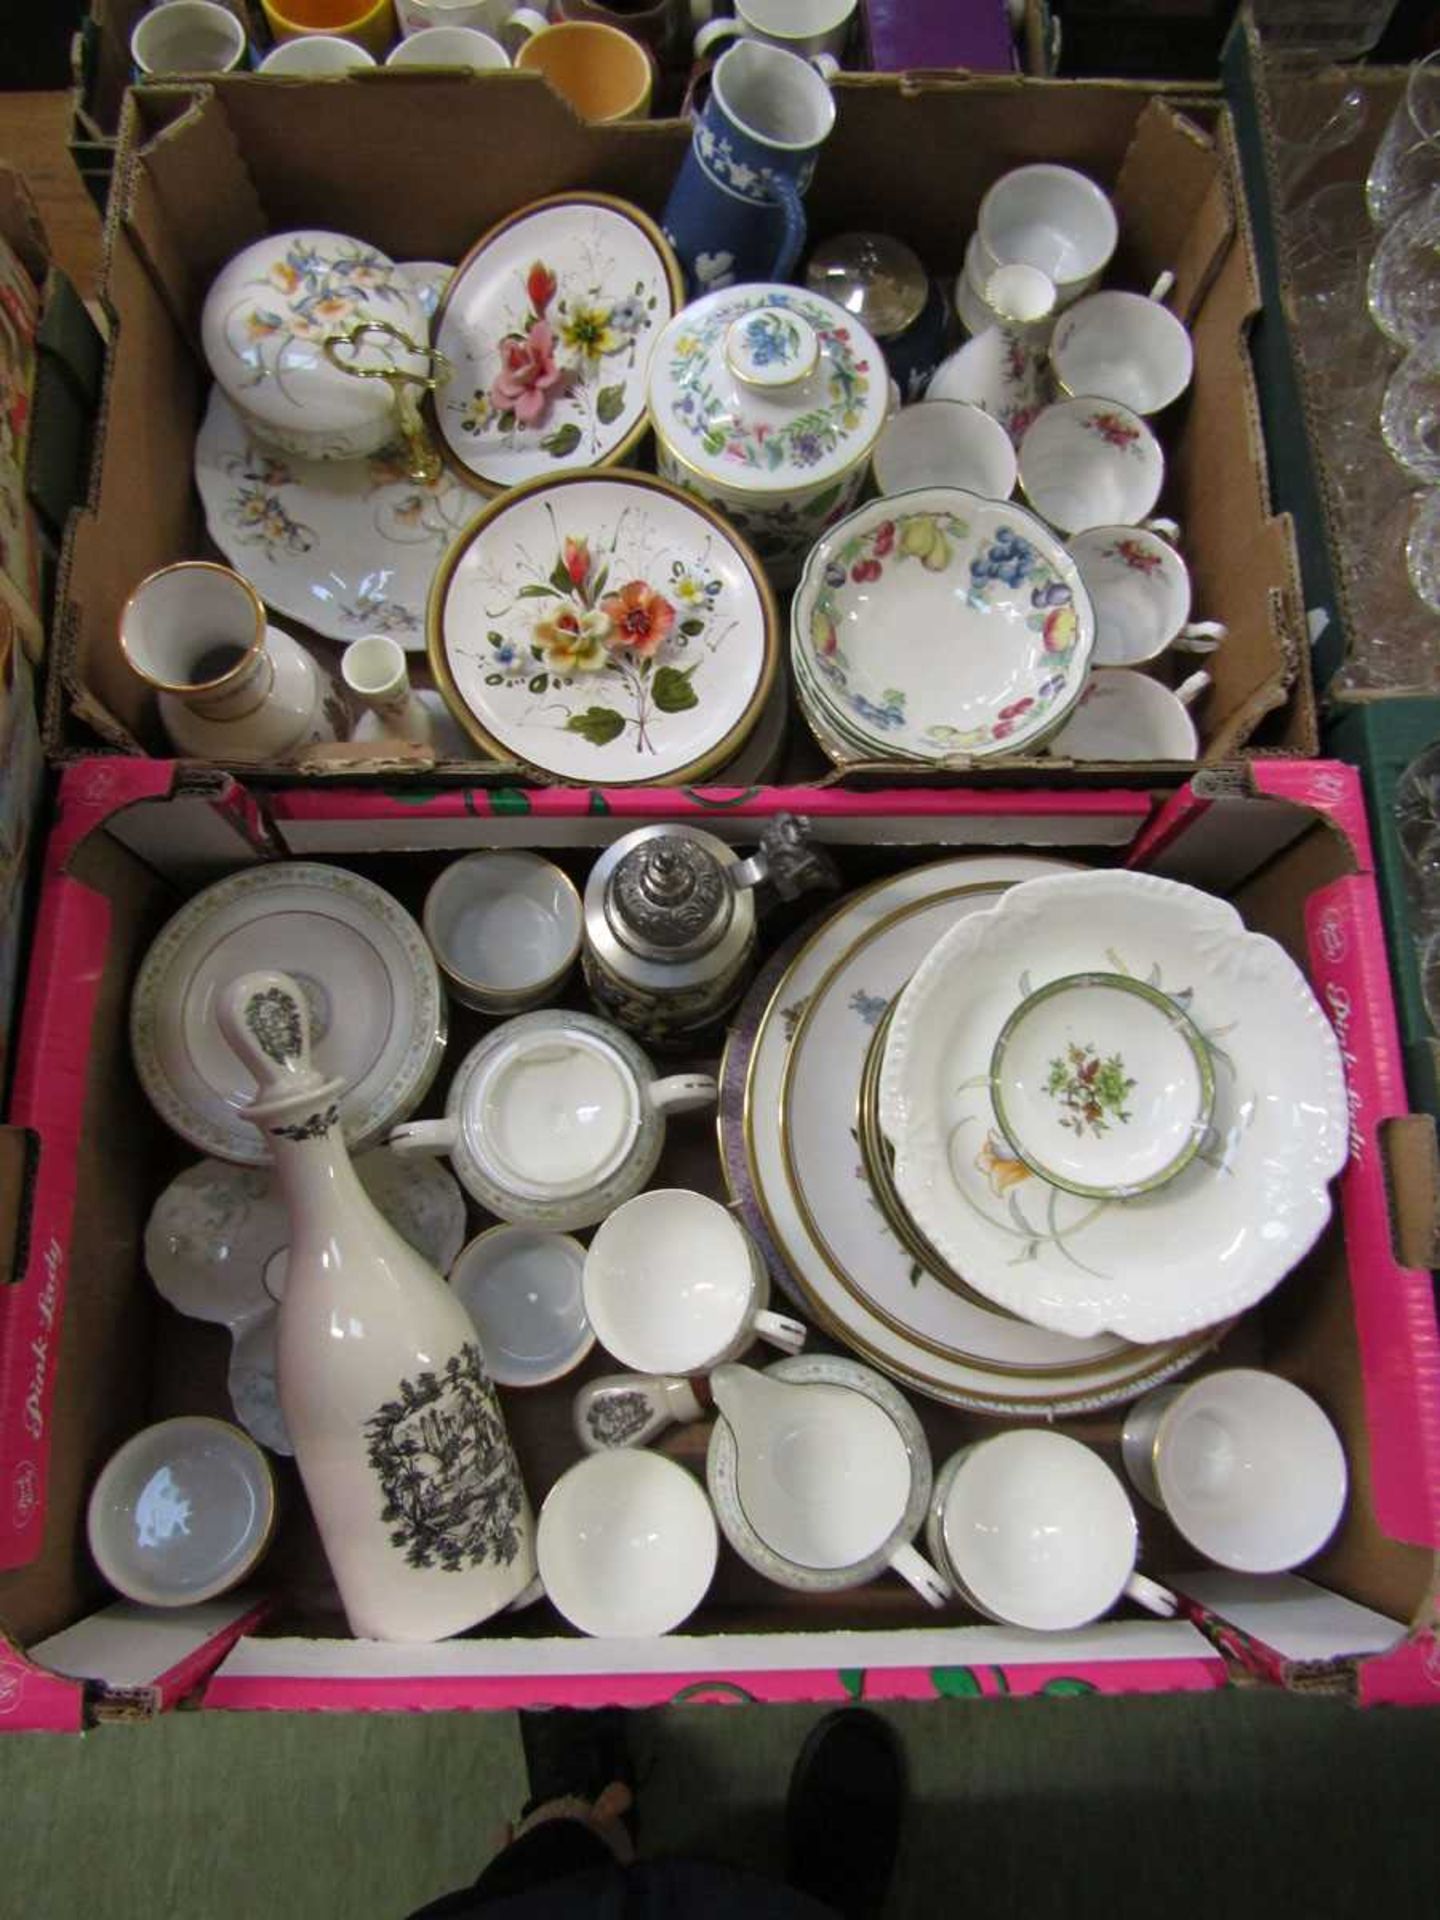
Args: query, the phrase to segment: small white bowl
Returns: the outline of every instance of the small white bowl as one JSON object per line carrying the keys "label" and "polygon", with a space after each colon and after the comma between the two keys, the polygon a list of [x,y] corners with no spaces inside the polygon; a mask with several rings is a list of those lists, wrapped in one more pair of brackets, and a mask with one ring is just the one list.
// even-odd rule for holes
{"label": "small white bowl", "polygon": [[575,886],[559,868],[537,854],[519,851],[480,851],[453,861],[430,887],[423,910],[423,929],[454,997],[477,1010],[511,1015],[555,997],[580,952],[584,912]]}
{"label": "small white bowl", "polygon": [[342,74],[376,66],[375,58],[368,50],[356,43],[337,35],[311,34],[277,44],[262,60],[258,70],[266,75],[323,76]]}
{"label": "small white bowl", "polygon": [[501,1225],[481,1233],[463,1249],[449,1275],[451,1287],[474,1321],[488,1373],[499,1386],[523,1388],[541,1386],[562,1378],[582,1362],[594,1348],[595,1336],[584,1309],[582,1282],[585,1248],[570,1236],[527,1226]]}
{"label": "small white bowl", "polygon": [[1080,301],[1061,318],[1051,341],[1051,362],[1059,386],[1068,396],[1093,395],[1121,403],[1142,416],[1159,412],[1176,400],[1191,383],[1194,357],[1190,335],[1181,321],[1156,299],[1127,291],[1099,292]]}
{"label": "small white bowl", "polygon": [[877,490],[886,497],[916,488],[946,486],[962,488],[989,499],[1005,500],[1013,493],[1017,474],[1016,454],[1004,426],[978,405],[936,398],[908,407],[890,419],[881,433],[872,459]]}
{"label": "small white bowl", "polygon": [[583,1633],[607,1637],[650,1637],[678,1627],[705,1598],[718,1558],[718,1533],[711,1507],[702,1488],[684,1468],[650,1451],[621,1449],[587,1456],[560,1477],[543,1504],[537,1526],[537,1562],[547,1596],[562,1615]]}
{"label": "small white bowl", "polygon": [[1081,532],[1097,525],[1134,525],[1146,519],[1153,510],[1164,480],[1164,456],[1152,430],[1135,413],[1117,402],[1086,396],[1062,401],[1043,409],[1026,431],[1019,448],[1019,486],[1033,509],[1062,535]]}
{"label": "small white bowl", "polygon": [[252,1571],[269,1545],[275,1517],[276,1496],[272,1472],[260,1448],[235,1426],[209,1417],[179,1417],[143,1429],[117,1451],[103,1469],[90,1496],[86,1533],[96,1565],[109,1584],[132,1601],[158,1607],[180,1607],[212,1599],[239,1583]]}

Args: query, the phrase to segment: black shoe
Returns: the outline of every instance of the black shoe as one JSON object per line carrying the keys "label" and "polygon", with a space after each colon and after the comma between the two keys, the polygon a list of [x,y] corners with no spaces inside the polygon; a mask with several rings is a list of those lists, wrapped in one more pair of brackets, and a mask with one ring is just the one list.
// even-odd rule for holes
{"label": "black shoe", "polygon": [[787,1877],[793,1886],[835,1909],[846,1920],[865,1920],[881,1911],[897,1854],[906,1783],[903,1751],[897,1736],[883,1719],[863,1707],[849,1707],[827,1714],[810,1730],[792,1770],[786,1813]]}
{"label": "black shoe", "polygon": [[[554,1799],[573,1795],[592,1803],[606,1787],[618,1781],[634,1792],[635,1776],[626,1733],[627,1713],[622,1709],[579,1710],[558,1708],[518,1713],[530,1795],[523,1815]],[[623,1816],[633,1838],[634,1813]]]}

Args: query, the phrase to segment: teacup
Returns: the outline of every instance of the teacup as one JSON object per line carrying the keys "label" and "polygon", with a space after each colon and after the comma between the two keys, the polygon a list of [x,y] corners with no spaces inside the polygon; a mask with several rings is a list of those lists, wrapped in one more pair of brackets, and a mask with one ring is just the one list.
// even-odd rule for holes
{"label": "teacup", "polygon": [[1063,726],[1043,749],[1052,758],[1100,761],[1194,761],[1199,755],[1199,736],[1187,708],[1210,686],[1210,675],[1201,669],[1172,690],[1143,672],[1112,668],[1093,671],[1081,699]]}
{"label": "teacup", "polygon": [[805,59],[819,59],[828,63],[828,72],[837,70],[853,25],[859,0],[736,0],[733,19],[711,19],[694,34],[694,52],[697,59],[708,57],[714,49],[736,38],[745,37],[763,41]]}
{"label": "teacup", "polygon": [[1294,1568],[1321,1550],[1339,1523],[1347,1495],[1348,1473],[1344,1449],[1330,1419],[1310,1396],[1280,1376],[1254,1369],[1232,1369],[1208,1375],[1186,1386],[1157,1389],[1130,1409],[1123,1431],[1123,1457],[1131,1482],[1144,1498],[1163,1509],[1191,1546],[1217,1564],[1246,1573],[1274,1573]]}
{"label": "teacup", "polygon": [[393,0],[261,0],[262,10],[276,43],[315,33],[323,33],[357,41],[378,59],[382,58],[397,36]]}
{"label": "teacup", "polygon": [[334,35],[314,34],[279,43],[260,62],[259,72],[269,75],[316,76],[342,74],[376,66],[373,54],[357,43]]}
{"label": "teacup", "polygon": [[438,26],[425,28],[399,41],[386,58],[385,66],[392,69],[415,67],[490,71],[508,68],[511,61],[503,46],[489,35],[469,27]]}
{"label": "teacup", "polygon": [[233,12],[212,0],[170,0],[140,17],[130,37],[130,55],[139,78],[160,78],[177,74],[229,72],[239,67],[245,58],[247,43],[244,26]]}
{"label": "teacup", "polygon": [[994,326],[1022,332],[1025,338],[1039,344],[1049,339],[1057,304],[1056,288],[1049,276],[1038,268],[1021,263],[998,266],[985,273],[980,264],[978,235],[973,235],[967,247],[964,267],[955,284],[955,306],[962,325],[973,338]]}
{"label": "teacup", "polygon": [[1207,1139],[1215,1093],[1214,1069],[1205,1039],[1175,999],[1144,981],[1120,973],[1090,972],[1054,978],[1026,996],[1009,1016],[995,1041],[990,1064],[990,1090],[999,1129],[1022,1162],[1053,1186],[1087,1197],[1123,1200],[1158,1189],[1189,1166]]}
{"label": "teacup", "polygon": [[395,0],[400,29],[405,36],[413,36],[431,27],[452,27],[478,30],[499,41],[512,53],[520,42],[549,24],[544,11],[516,4],[514,0]]}
{"label": "teacup", "polygon": [[659,1455],[641,1450],[619,1450],[592,1455],[569,1468],[554,1485],[538,1513],[535,1554],[546,1597],[573,1626],[590,1635],[611,1637],[649,1637],[676,1629],[705,1598],[719,1555],[715,1520],[701,1486],[683,1467]]}
{"label": "teacup", "polygon": [[1108,196],[1087,176],[1061,165],[1038,163],[1015,168],[993,183],[982,200],[977,217],[977,263],[984,271],[976,284],[982,285],[997,265],[1023,264],[1039,268],[1055,283],[1057,306],[1068,307],[1094,285],[1110,261],[1118,239],[1118,221]]}
{"label": "teacup", "polygon": [[1033,509],[1063,535],[1082,532],[1094,526],[1140,523],[1152,512],[1164,481],[1164,459],[1159,443],[1145,421],[1119,403],[1086,397],[1068,399],[1046,407],[1031,423],[1019,447],[1019,485]]}
{"label": "teacup", "polygon": [[1047,403],[1050,392],[1048,361],[1044,347],[1027,341],[1022,333],[989,325],[942,362],[926,387],[925,400],[963,401],[977,406],[999,422],[1014,446],[1018,446]]}
{"label": "teacup", "polygon": [[887,496],[911,489],[936,486],[958,487],[990,499],[1005,500],[1013,493],[1017,470],[1016,453],[1002,424],[974,403],[929,399],[896,413],[882,430],[871,458],[877,491]]}
{"label": "teacup", "polygon": [[847,1358],[822,1354],[785,1359],[762,1372],[729,1364],[716,1369],[710,1382],[718,1412],[707,1456],[707,1483],[721,1528],[739,1556],[774,1583],[805,1592],[844,1591],[871,1581],[888,1569],[900,1574],[930,1606],[941,1607],[953,1597],[948,1583],[911,1543],[924,1517],[931,1490],[931,1459],[922,1428],[903,1396],[873,1370]]}
{"label": "teacup", "polygon": [[722,1204],[696,1192],[671,1188],[641,1193],[610,1213],[593,1238],[586,1257],[584,1283],[586,1311],[603,1347],[624,1365],[645,1374],[680,1375],[700,1373],[741,1355],[757,1337],[792,1353],[804,1346],[808,1331],[800,1321],[769,1311],[770,1281],[765,1263],[749,1234]]}
{"label": "teacup", "polygon": [[1186,390],[1193,376],[1194,352],[1188,329],[1164,306],[1158,291],[1146,296],[1120,291],[1098,292],[1083,299],[1061,317],[1051,340],[1051,362],[1058,386],[1068,396],[1093,396],[1121,403],[1143,417],[1164,410]]}
{"label": "teacup", "polygon": [[584,121],[600,124],[641,119],[649,113],[654,79],[653,59],[639,42],[617,28],[593,20],[567,21],[549,25],[525,41],[514,61],[519,70],[539,73]]}
{"label": "teacup", "polygon": [[662,226],[683,267],[692,296],[735,283],[789,281],[806,245],[804,200],[819,149],[833,128],[836,110],[827,82],[814,64],[758,39],[742,38],[721,55],[714,68],[710,94],[666,204]]}
{"label": "teacup", "polygon": [[489,1376],[501,1387],[526,1388],[549,1385],[579,1367],[593,1348],[596,1339],[584,1312],[582,1290],[584,1247],[569,1235],[509,1224],[486,1229],[463,1247],[448,1276],[449,1285],[474,1320]]}
{"label": "teacup", "polygon": [[1076,1630],[1105,1615],[1123,1596],[1157,1615],[1174,1615],[1175,1595],[1135,1572],[1138,1532],[1134,1511],[1118,1478],[1094,1451],[1067,1436],[1041,1430],[1016,1430],[968,1446],[951,1457],[936,1480],[926,1531],[931,1556],[962,1598],[980,1614],[998,1623],[1042,1631]]}
{"label": "teacup", "polygon": [[556,996],[579,955],[583,932],[583,912],[579,896],[571,880],[549,861],[531,852],[501,850],[472,853],[452,862],[431,886],[423,908],[422,925],[452,995],[466,1005],[491,1014],[515,1014]]}
{"label": "teacup", "polygon": [[1219,622],[1190,622],[1191,582],[1185,562],[1171,542],[1145,527],[1115,525],[1087,529],[1067,542],[1092,603],[1096,626],[1093,662],[1098,667],[1136,667],[1156,659],[1170,647],[1197,654],[1212,652],[1226,637],[1227,629]]}
{"label": "teacup", "polygon": [[493,1029],[462,1061],[450,1086],[444,1119],[410,1122],[391,1132],[390,1145],[400,1153],[447,1154],[462,1185],[479,1203],[503,1220],[569,1232],[598,1223],[646,1185],[660,1156],[667,1114],[714,1105],[719,1090],[711,1075],[682,1074],[660,1079],[644,1052],[619,1028],[588,1014],[553,1009],[521,1015]]}

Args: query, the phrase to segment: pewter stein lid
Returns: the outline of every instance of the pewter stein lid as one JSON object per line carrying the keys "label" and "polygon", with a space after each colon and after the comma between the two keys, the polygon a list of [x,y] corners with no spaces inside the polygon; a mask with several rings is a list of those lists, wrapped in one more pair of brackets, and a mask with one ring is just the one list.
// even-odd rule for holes
{"label": "pewter stein lid", "polygon": [[641,959],[682,964],[699,959],[722,941],[738,914],[753,922],[754,912],[749,893],[738,889],[728,870],[737,863],[725,844],[698,830],[676,825],[646,829],[628,837],[626,846],[605,877],[601,904],[606,923],[622,946]]}

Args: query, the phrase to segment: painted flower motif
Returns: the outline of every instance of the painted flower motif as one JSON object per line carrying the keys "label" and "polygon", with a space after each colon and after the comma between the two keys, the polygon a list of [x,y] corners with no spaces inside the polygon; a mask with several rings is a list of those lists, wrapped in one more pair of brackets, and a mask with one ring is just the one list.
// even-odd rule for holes
{"label": "painted flower motif", "polygon": [[670,634],[675,621],[675,610],[672,604],[642,580],[631,580],[616,593],[605,596],[600,605],[609,626],[606,643],[612,650],[627,648],[639,657],[648,659],[654,656]]}
{"label": "painted flower motif", "polygon": [[539,260],[531,265],[526,277],[526,292],[534,313],[542,318],[556,290],[557,283],[555,274]]}
{"label": "painted flower motif", "polygon": [[610,318],[612,327],[622,333],[635,334],[648,325],[649,316],[642,300],[633,294],[618,301],[612,310]]}
{"label": "painted flower motif", "polygon": [[614,326],[612,309],[606,306],[578,304],[557,318],[561,354],[571,362],[592,359],[618,351],[626,342]]}
{"label": "painted flower motif", "polygon": [[460,413],[460,425],[463,432],[478,433],[483,430],[491,415],[492,408],[489,396],[482,389],[476,389],[462,405]]}
{"label": "painted flower motif", "polygon": [[994,1195],[1002,1199],[1012,1188],[1031,1178],[1031,1170],[1023,1161],[1013,1156],[1008,1149],[1008,1144],[991,1131],[974,1162],[976,1167],[986,1178]]}
{"label": "painted flower motif", "polygon": [[1067,605],[1052,609],[1045,618],[1043,630],[1043,644],[1046,653],[1066,653],[1074,648],[1078,631],[1078,620],[1073,606]]}
{"label": "painted flower motif", "polygon": [[591,562],[587,540],[583,537],[578,539],[568,535],[563,538],[563,564],[571,582],[577,589],[583,587],[590,570]]}
{"label": "painted flower motif", "polygon": [[561,612],[538,621],[534,629],[534,641],[543,648],[546,666],[558,673],[591,672],[599,670],[606,663],[608,646],[614,644],[611,618],[602,608],[578,612],[568,608]]}
{"label": "painted flower motif", "polygon": [[1098,435],[1111,447],[1122,452],[1128,452],[1133,449],[1140,438],[1140,429],[1115,412],[1098,412],[1087,417],[1083,424],[1086,429]]}
{"label": "painted flower motif", "polygon": [[1163,563],[1161,554],[1144,546],[1132,539],[1122,538],[1104,551],[1103,558],[1121,560],[1129,569],[1137,571],[1149,578],[1161,570]]}
{"label": "painted flower motif", "polygon": [[272,312],[256,309],[246,314],[244,322],[244,331],[250,342],[262,342],[281,330],[283,324],[279,316]]}
{"label": "painted flower motif", "polygon": [[806,467],[816,465],[825,457],[825,444],[820,435],[812,431],[800,430],[792,434],[790,444],[791,457],[795,466]]}
{"label": "painted flower motif", "polygon": [[548,323],[540,320],[523,336],[509,336],[501,342],[501,370],[492,384],[489,395],[491,405],[501,412],[512,412],[519,423],[529,425],[542,419],[548,407],[550,391],[565,378],[564,371],[556,364],[553,331]]}

